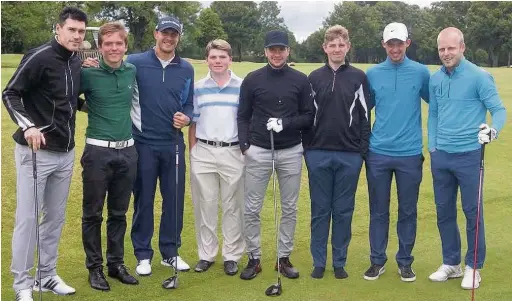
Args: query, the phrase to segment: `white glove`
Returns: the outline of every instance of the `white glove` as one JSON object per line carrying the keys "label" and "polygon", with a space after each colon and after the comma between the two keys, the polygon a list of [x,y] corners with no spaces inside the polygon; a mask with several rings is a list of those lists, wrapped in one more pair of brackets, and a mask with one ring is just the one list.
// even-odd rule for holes
{"label": "white glove", "polygon": [[271,131],[272,130],[277,133],[281,132],[283,129],[282,123],[282,119],[278,118],[269,118],[267,124],[267,130]]}
{"label": "white glove", "polygon": [[491,142],[497,139],[497,133],[496,129],[489,127],[489,125],[485,124],[481,124],[479,127],[480,130],[478,134],[478,142],[481,144],[486,144]]}

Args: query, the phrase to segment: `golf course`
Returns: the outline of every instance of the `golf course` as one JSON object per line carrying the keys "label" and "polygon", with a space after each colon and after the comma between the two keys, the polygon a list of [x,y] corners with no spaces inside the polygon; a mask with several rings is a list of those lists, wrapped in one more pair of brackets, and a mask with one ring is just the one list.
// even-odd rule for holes
{"label": "golf course", "polygon": [[[310,253],[310,202],[307,171],[304,163],[299,201],[294,250],[290,258],[301,274],[298,279],[282,278],[282,294],[278,300],[396,301],[424,301],[429,300],[462,301],[471,299],[471,292],[460,288],[461,279],[455,279],[442,283],[431,282],[427,277],[442,264],[441,243],[437,226],[429,156],[426,148],[428,104],[422,103],[425,160],[418,204],[418,224],[416,242],[413,253],[415,260],[412,266],[418,279],[411,283],[402,282],[397,272],[395,257],[398,246],[396,231],[397,209],[396,187],[393,183],[391,196],[389,241],[387,250],[388,260],[385,273],[376,281],[363,280],[363,274],[370,265],[368,229],[369,225],[368,193],[364,165],[359,181],[352,227],[352,238],[348,251],[346,270],[350,277],[342,280],[334,278],[330,243],[324,279],[311,279],[312,261]],[[90,301],[116,300],[123,301],[142,300],[146,301],[167,300],[265,300],[265,288],[276,282],[275,261],[276,253],[271,181],[269,185],[261,216],[262,228],[262,273],[250,281],[241,280],[238,274],[232,277],[224,274],[220,251],[214,264],[206,273],[197,273],[192,270],[198,260],[193,209],[190,190],[189,164],[187,159],[184,223],[180,256],[193,268],[188,272],[179,272],[179,287],[175,290],[162,289],[162,281],[172,275],[173,270],[160,264],[161,256],[158,250],[158,230],[162,201],[158,188],[155,200],[155,231],[152,243],[155,253],[152,264],[153,272],[149,277],[138,277],[139,286],[122,285],[118,280],[107,277],[111,287],[111,292],[102,292],[91,289],[87,280],[88,272],[85,266],[85,255],[82,243],[81,219],[82,213],[82,184],[80,160],[84,147],[87,117],[85,113],[77,112],[75,165],[66,213],[66,221],[60,243],[57,271],[65,282],[76,289],[76,295],[64,297],[45,292],[43,300]],[[512,301],[512,235],[510,231],[512,216],[512,68],[486,68],[494,77],[501,98],[508,111],[507,122],[498,139],[486,147],[483,200],[487,254],[484,267],[481,272],[482,280],[480,288],[476,290],[475,300],[490,301]],[[17,127],[2,104],[1,188],[1,300],[14,300],[13,277],[10,271],[11,257],[11,244],[16,208],[16,172],[14,158],[14,141],[11,137]],[[22,55],[2,54],[1,59],[1,81],[3,90],[14,73]],[[130,237],[133,201],[127,214],[128,229],[125,238],[125,262],[131,273],[135,274],[136,261]],[[233,64],[231,68],[241,78],[265,64],[243,62]],[[459,194],[458,219],[462,242],[462,259],[466,251],[466,225]],[[195,71],[195,80],[201,79],[209,71],[203,61],[192,61]],[[307,74],[322,65],[298,63],[293,67]],[[103,255],[106,249],[106,208],[104,208],[104,221],[102,227]],[[240,271],[248,263],[245,255],[239,265]],[[371,64],[354,64],[360,69],[367,70]],[[429,66],[430,72],[435,72],[440,66]],[[218,228],[219,244],[222,240],[220,223]]]}

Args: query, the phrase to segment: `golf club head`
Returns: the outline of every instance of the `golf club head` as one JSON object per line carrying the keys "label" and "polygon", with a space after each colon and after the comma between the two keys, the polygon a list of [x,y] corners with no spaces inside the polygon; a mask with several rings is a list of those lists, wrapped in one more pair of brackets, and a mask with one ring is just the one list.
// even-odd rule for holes
{"label": "golf club head", "polygon": [[173,276],[169,278],[165,280],[164,280],[162,284],[163,288],[168,289],[176,289],[178,286],[178,280],[177,276]]}
{"label": "golf club head", "polygon": [[279,283],[269,286],[265,292],[266,295],[269,296],[280,296],[282,292],[282,288],[281,283]]}

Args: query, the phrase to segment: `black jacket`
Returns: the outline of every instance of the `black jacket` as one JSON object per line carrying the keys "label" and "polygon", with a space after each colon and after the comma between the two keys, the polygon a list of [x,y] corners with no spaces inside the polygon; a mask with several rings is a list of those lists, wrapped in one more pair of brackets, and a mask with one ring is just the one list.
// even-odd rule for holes
{"label": "black jacket", "polygon": [[335,71],[327,64],[311,73],[308,77],[313,89],[316,109],[314,125],[312,129],[305,134],[303,144],[305,149],[316,149],[353,152],[358,152],[365,156],[368,150],[370,134],[370,114],[372,106],[369,94],[369,87],[367,78],[364,72],[352,66],[347,63]]}
{"label": "black jacket", "polygon": [[80,70],[81,62],[75,53],[67,50],[54,39],[48,43],[27,52],[22,59],[19,65],[2,94],[3,101],[12,119],[19,127],[12,137],[16,142],[23,145],[27,145],[24,135],[24,131],[35,126],[45,135],[46,145],[42,145],[42,149],[61,152],[66,152],[74,149],[75,119],[80,81]]}
{"label": "black jacket", "polygon": [[275,149],[285,149],[301,143],[301,131],[310,128],[313,123],[314,111],[312,91],[306,75],[285,65],[282,69],[274,69],[269,65],[265,66],[248,74],[241,84],[238,114],[238,135],[242,153],[252,144],[263,148],[270,149],[270,134],[266,126],[268,119],[272,117],[282,118],[283,131],[274,134]]}

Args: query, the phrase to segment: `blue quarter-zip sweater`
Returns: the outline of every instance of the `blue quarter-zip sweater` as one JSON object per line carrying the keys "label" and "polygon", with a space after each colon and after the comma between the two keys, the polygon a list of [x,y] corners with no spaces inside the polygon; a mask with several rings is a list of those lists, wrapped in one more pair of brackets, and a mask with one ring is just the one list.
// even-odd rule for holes
{"label": "blue quarter-zip sweater", "polygon": [[423,153],[422,152],[421,98],[429,103],[429,92],[428,87],[430,74],[426,66],[405,57],[401,63],[393,63],[388,57],[385,61],[370,68],[367,72],[370,88],[370,94],[375,106],[375,120],[370,138],[370,150],[376,153],[391,156],[411,156]]}
{"label": "blue quarter-zip sweater", "polygon": [[126,61],[136,66],[137,70],[132,113],[133,129],[133,137],[136,141],[163,148],[171,147],[175,143],[183,143],[183,133],[173,128],[173,117],[176,112],[182,112],[192,120],[193,114],[194,71],[191,64],[176,55],[169,65],[164,68],[155,53],[154,48],[142,53],[129,55]]}
{"label": "blue quarter-zip sweater", "polygon": [[499,133],[505,123],[506,117],[506,111],[498,94],[492,75],[488,72],[463,58],[450,74],[444,66],[432,75],[429,86],[431,99],[429,108],[428,131],[428,146],[429,152],[437,149],[452,153],[466,152],[478,149],[480,145],[477,138],[480,124],[485,123],[487,110],[492,114],[492,126]]}

